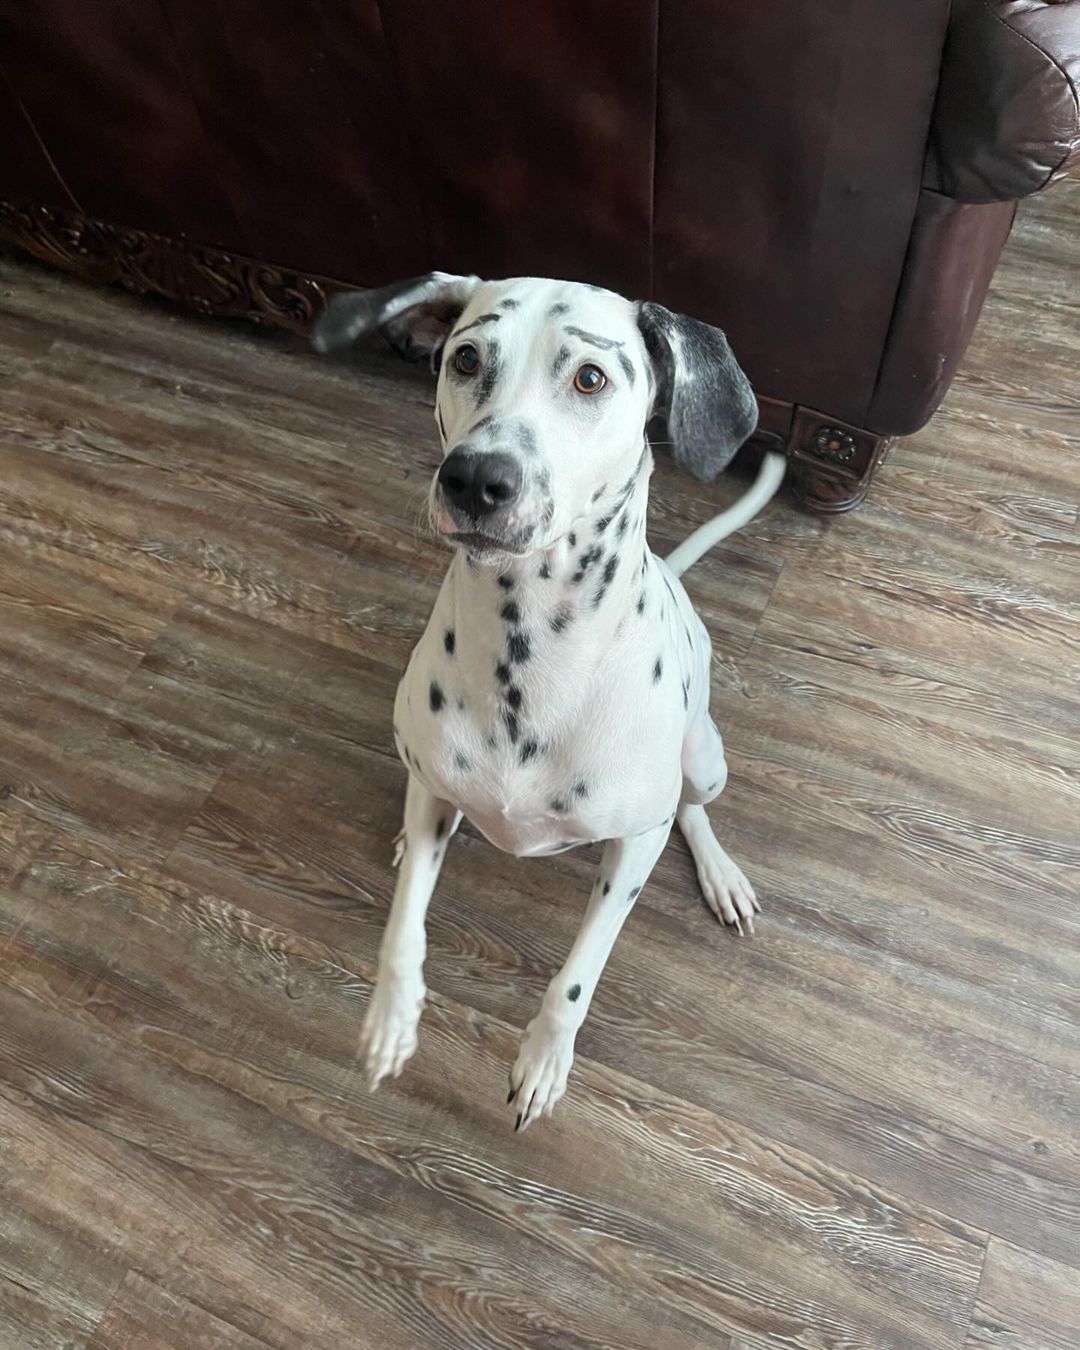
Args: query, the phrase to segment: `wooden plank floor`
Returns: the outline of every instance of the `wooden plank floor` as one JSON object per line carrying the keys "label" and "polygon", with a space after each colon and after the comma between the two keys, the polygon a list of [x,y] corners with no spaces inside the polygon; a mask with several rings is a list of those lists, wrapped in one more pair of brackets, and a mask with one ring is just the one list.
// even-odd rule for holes
{"label": "wooden plank floor", "polygon": [[[2,1350],[611,1349],[1058,1347],[1080,1346],[1080,314],[1080,182],[1026,204],[960,379],[931,427],[897,447],[864,511],[827,524],[780,502],[691,573],[689,586],[716,640],[714,709],[730,748],[732,776],[716,817],[767,906],[757,938],[740,942],[719,929],[697,897],[687,851],[673,840],[619,943],[582,1036],[570,1091],[551,1122],[516,1138],[504,1089],[517,1038],[575,932],[595,854],[517,864],[464,832],[453,848],[432,917],[422,1049],[401,1081],[367,1096],[353,1056],[389,895],[404,773],[391,752],[393,686],[432,602],[445,557],[416,526],[435,451],[426,376],[378,353],[335,366],[288,339],[207,323],[79,285],[11,257],[0,261],[0,1338]],[[743,485],[700,492],[664,463],[654,480],[653,541],[669,546]]]}

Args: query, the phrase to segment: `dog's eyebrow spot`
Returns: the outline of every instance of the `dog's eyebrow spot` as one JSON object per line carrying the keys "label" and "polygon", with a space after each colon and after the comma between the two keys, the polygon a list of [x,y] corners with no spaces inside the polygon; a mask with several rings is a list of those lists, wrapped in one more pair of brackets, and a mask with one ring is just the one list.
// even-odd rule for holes
{"label": "dog's eyebrow spot", "polygon": [[662,659],[658,656],[653,668],[653,682],[658,684],[661,679],[663,671]]}
{"label": "dog's eyebrow spot", "polygon": [[477,327],[493,322],[498,322],[501,318],[500,314],[492,313],[488,313],[479,317],[463,327],[456,329],[451,335],[451,337],[456,337]]}
{"label": "dog's eyebrow spot", "polygon": [[442,690],[437,681],[432,681],[429,690],[429,701],[432,712],[438,713],[442,708],[445,701],[445,697]]}
{"label": "dog's eyebrow spot", "polygon": [[564,302],[556,302],[549,308],[549,317],[558,317],[569,312],[569,305]]}
{"label": "dog's eyebrow spot", "polygon": [[447,629],[444,635],[444,647],[447,654],[453,656],[455,651],[456,639],[454,629]]}
{"label": "dog's eyebrow spot", "polygon": [[501,611],[501,616],[506,623],[517,625],[520,621],[520,613],[519,606],[513,601],[507,601],[504,605]]}
{"label": "dog's eyebrow spot", "polygon": [[511,297],[507,297],[499,302],[500,308],[507,309],[514,309],[520,306],[520,302],[518,299]]}
{"label": "dog's eyebrow spot", "polygon": [[518,631],[510,635],[508,646],[508,653],[510,661],[517,664],[523,664],[531,658],[531,645],[528,636]]}
{"label": "dog's eyebrow spot", "polygon": [[571,350],[566,346],[562,346],[557,352],[552,364],[552,377],[557,380],[570,360],[571,356]]}
{"label": "dog's eyebrow spot", "polygon": [[579,998],[581,990],[580,984],[574,984],[567,993],[567,997],[569,1001],[574,1002]]}
{"label": "dog's eyebrow spot", "polygon": [[624,373],[631,388],[634,386],[636,379],[636,374],[634,366],[630,359],[621,349],[617,354],[620,365]]}
{"label": "dog's eyebrow spot", "polygon": [[568,324],[564,329],[565,332],[578,338],[582,341],[594,346],[601,350],[617,350],[625,345],[622,341],[595,334]]}

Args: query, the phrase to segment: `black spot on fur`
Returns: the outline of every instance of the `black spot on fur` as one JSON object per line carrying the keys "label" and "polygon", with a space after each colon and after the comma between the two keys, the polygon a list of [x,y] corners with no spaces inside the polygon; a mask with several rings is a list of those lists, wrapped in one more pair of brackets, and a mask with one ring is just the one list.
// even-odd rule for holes
{"label": "black spot on fur", "polygon": [[613,579],[619,563],[619,554],[613,554],[608,560],[605,566],[603,574],[603,579],[605,586],[609,585]]}
{"label": "black spot on fur", "polygon": [[625,512],[619,518],[617,529],[617,539],[622,540],[626,532],[628,524],[628,518]]}
{"label": "black spot on fur", "polygon": [[609,894],[611,890],[611,885],[610,881],[605,881],[604,883],[602,892],[605,896]]}
{"label": "black spot on fur", "polygon": [[632,889],[629,894],[628,899],[630,901],[634,901],[639,894],[642,888],[639,886]]}
{"label": "black spot on fur", "polygon": [[591,501],[594,503],[600,499],[600,498],[606,490],[608,484],[604,483],[600,487],[596,489],[592,495]]}
{"label": "black spot on fur", "polygon": [[551,570],[549,565],[546,561],[540,566],[539,575],[541,579],[550,579],[551,575]]}
{"label": "black spot on fur", "polygon": [[501,611],[501,616],[505,622],[515,625],[520,622],[520,613],[519,606],[514,601],[508,601],[503,607]]}
{"label": "black spot on fur", "polygon": [[580,984],[574,984],[569,990],[567,994],[568,1000],[575,1003],[580,996],[581,988]]}
{"label": "black spot on fur", "polygon": [[569,312],[569,305],[563,302],[555,302],[549,310],[549,317],[558,317]]}
{"label": "black spot on fur", "polygon": [[505,590],[511,590],[514,586],[514,579],[506,575],[500,575],[498,578],[498,584]]}
{"label": "black spot on fur", "polygon": [[520,720],[515,712],[507,710],[504,717],[505,723],[512,743],[516,744],[520,736]]}
{"label": "black spot on fur", "polygon": [[436,681],[432,681],[429,688],[429,701],[431,710],[436,713],[440,712],[445,703],[445,697],[441,688]]}
{"label": "black spot on fur", "polygon": [[526,763],[536,756],[539,748],[537,742],[533,739],[528,739],[523,744],[521,748],[520,757],[521,763]]}
{"label": "black spot on fur", "polygon": [[508,643],[508,653],[511,663],[520,664],[527,662],[531,656],[531,645],[528,636],[518,631],[510,635]]}
{"label": "black spot on fur", "polygon": [[559,814],[565,814],[569,809],[569,804],[565,798],[559,797],[551,800],[550,805],[551,810]]}
{"label": "black spot on fur", "polygon": [[683,695],[684,709],[688,709],[688,681],[683,681],[682,690],[683,688]]}
{"label": "black spot on fur", "polygon": [[455,767],[462,772],[468,772],[472,769],[472,764],[468,757],[460,751],[456,751],[454,757]]}
{"label": "black spot on fur", "polygon": [[567,609],[561,609],[551,618],[550,625],[554,633],[562,633],[571,621],[572,615]]}
{"label": "black spot on fur", "polygon": [[444,635],[444,647],[447,654],[451,656],[454,655],[456,640],[454,629],[447,629]]}
{"label": "black spot on fur", "polygon": [[527,456],[535,456],[537,449],[536,437],[532,428],[524,424],[520,424],[517,429],[517,434],[519,443],[522,449]]}
{"label": "black spot on fur", "polygon": [[659,683],[662,677],[663,670],[662,660],[659,656],[654,665],[652,675],[654,683]]}
{"label": "black spot on fur", "polygon": [[491,395],[501,373],[500,349],[498,341],[493,340],[488,343],[488,348],[483,372],[477,384],[476,406],[481,407],[487,402]]}
{"label": "black spot on fur", "polygon": [[581,340],[602,350],[613,350],[623,347],[623,342],[610,338],[594,334],[571,325],[567,325],[564,331],[573,336],[577,337]]}
{"label": "black spot on fur", "polygon": [[640,616],[644,612],[646,600],[644,590],[639,597],[637,604],[637,612]]}
{"label": "black spot on fur", "polygon": [[568,535],[568,543],[571,548],[575,547],[577,541],[575,532],[571,531]]}
{"label": "black spot on fur", "polygon": [[607,528],[611,521],[611,516],[609,515],[600,518],[595,524],[594,529],[597,534],[602,534]]}
{"label": "black spot on fur", "polygon": [[512,297],[508,297],[500,301],[500,308],[507,309],[514,309],[519,307],[520,301]]}
{"label": "black spot on fur", "polygon": [[506,663],[499,663],[496,667],[496,676],[499,682],[503,684],[509,684],[511,677],[511,673],[509,667]]}
{"label": "black spot on fur", "polygon": [[579,798],[587,797],[589,794],[589,789],[586,783],[582,780],[578,780],[574,785],[572,789],[572,795]]}
{"label": "black spot on fur", "polygon": [[445,818],[440,818],[437,823],[435,831],[435,836],[436,840],[441,840],[445,833],[447,826],[447,822]]}
{"label": "black spot on fur", "polygon": [[500,321],[501,315],[494,313],[488,313],[479,317],[463,327],[456,329],[451,336],[456,337],[477,327],[491,323]]}
{"label": "black spot on fur", "polygon": [[523,694],[519,687],[511,685],[506,692],[506,698],[508,705],[515,710],[520,710],[523,700]]}
{"label": "black spot on fur", "polygon": [[633,388],[636,380],[636,373],[633,364],[624,351],[618,351],[618,360],[623,371],[631,388]]}
{"label": "black spot on fur", "polygon": [[552,365],[552,378],[558,379],[569,362],[572,354],[568,347],[562,346],[557,352]]}
{"label": "black spot on fur", "polygon": [[584,571],[580,570],[572,574],[571,583],[576,584],[580,583],[584,577]]}

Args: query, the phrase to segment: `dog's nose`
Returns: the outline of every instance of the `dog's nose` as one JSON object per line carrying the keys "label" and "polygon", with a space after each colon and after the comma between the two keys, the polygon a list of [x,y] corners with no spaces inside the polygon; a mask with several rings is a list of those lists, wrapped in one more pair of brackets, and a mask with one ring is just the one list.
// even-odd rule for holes
{"label": "dog's nose", "polygon": [[511,455],[497,451],[478,451],[460,448],[454,450],[441,465],[437,479],[447,499],[453,506],[477,519],[509,505],[520,495],[523,479],[521,467]]}

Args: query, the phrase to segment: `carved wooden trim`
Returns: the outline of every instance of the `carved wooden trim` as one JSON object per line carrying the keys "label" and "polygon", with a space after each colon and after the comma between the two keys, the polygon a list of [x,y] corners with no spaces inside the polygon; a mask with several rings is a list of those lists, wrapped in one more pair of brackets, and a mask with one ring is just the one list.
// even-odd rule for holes
{"label": "carved wooden trim", "polygon": [[[15,245],[49,264],[97,285],[118,284],[136,293],[160,295],[206,315],[244,319],[305,334],[331,294],[353,288],[324,277],[275,266],[237,254],[48,207],[0,201],[0,242]],[[760,426],[754,440],[786,453],[794,460],[798,495],[811,510],[831,514],[850,510],[864,499],[872,474],[885,457],[888,439],[786,401],[759,396]]]}
{"label": "carved wooden trim", "polygon": [[331,293],[349,288],[330,279],[275,266],[233,253],[124,226],[114,225],[70,212],[0,201],[0,240],[15,245],[47,263],[95,284],[118,284],[138,294],[152,293],[191,307],[202,314],[248,320],[305,334]]}

